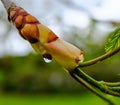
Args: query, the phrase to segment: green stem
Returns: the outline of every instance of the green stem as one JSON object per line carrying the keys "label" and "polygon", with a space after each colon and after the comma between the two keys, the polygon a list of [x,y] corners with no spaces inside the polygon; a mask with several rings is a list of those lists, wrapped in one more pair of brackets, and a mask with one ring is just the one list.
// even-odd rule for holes
{"label": "green stem", "polygon": [[[115,96],[119,96],[120,98],[120,93],[113,88],[111,87],[109,87],[106,85],[101,84],[97,81],[89,76],[80,69],[78,68],[77,67],[74,71],[76,74],[77,75],[89,83],[93,86],[97,88],[103,92],[107,94],[114,95]],[[117,90],[118,90],[118,89],[117,88]]]}
{"label": "green stem", "polygon": [[120,47],[117,48],[112,51],[108,52],[105,54],[101,56],[91,60],[79,63],[79,66],[77,67],[84,67],[92,65],[97,63],[108,58],[112,56],[120,51]]}
{"label": "green stem", "polygon": [[110,104],[108,105],[114,105],[116,104],[109,99],[103,94],[95,88],[93,87],[87,82],[83,79],[79,77],[79,76],[74,73],[74,70],[73,72],[69,72],[72,77],[81,84],[83,85],[92,92],[102,99],[106,102]]}
{"label": "green stem", "polygon": [[112,87],[120,87],[120,82],[116,82],[112,83],[113,82],[107,82],[101,81],[98,83],[105,85]]}
{"label": "green stem", "polygon": [[113,91],[118,92],[120,93],[120,82],[112,83],[101,81],[100,80],[99,84],[107,86],[108,88],[109,89]]}
{"label": "green stem", "polygon": [[118,92],[120,95],[120,87],[109,87],[107,88],[113,91]]}

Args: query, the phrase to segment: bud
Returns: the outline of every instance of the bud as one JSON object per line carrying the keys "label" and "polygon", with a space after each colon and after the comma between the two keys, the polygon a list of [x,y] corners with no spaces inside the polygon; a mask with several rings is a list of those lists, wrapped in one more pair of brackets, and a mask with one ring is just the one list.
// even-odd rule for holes
{"label": "bud", "polygon": [[43,56],[43,57],[51,60],[52,58],[58,62],[61,65],[65,68],[69,70],[73,70],[74,69],[78,66],[79,62],[82,62],[84,58],[83,55],[84,57],[83,51],[82,51],[78,48],[67,42],[61,39],[53,32],[48,28],[40,23],[37,19],[28,13],[23,9],[19,7],[15,7],[15,8],[10,9],[9,14],[9,18],[14,24],[18,30],[21,36],[25,39],[29,41],[33,48]]}
{"label": "bud", "polygon": [[9,12],[9,18],[14,24],[18,30],[20,34],[23,38],[27,40],[31,43],[34,43],[38,41],[39,37],[38,24],[40,24],[38,20],[34,17],[29,14],[23,9],[19,7],[17,7],[13,9]]}
{"label": "bud", "polygon": [[78,66],[79,62],[83,62],[84,58],[83,55],[84,55],[83,51],[82,51],[76,47],[69,43],[59,38],[58,39],[45,45],[45,47],[50,54],[52,55],[53,59],[54,59],[61,65],[65,68],[69,70],[73,70],[74,69]]}

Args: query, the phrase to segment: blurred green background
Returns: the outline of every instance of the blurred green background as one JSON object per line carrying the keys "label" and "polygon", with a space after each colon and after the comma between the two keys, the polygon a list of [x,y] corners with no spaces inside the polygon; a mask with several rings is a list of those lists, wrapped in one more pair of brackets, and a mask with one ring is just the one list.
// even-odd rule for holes
{"label": "blurred green background", "polygon": [[[44,61],[40,55],[36,54],[28,43],[20,37],[15,29],[12,25],[8,23],[6,12],[1,3],[0,6],[0,49],[0,105],[57,105],[78,105],[76,104],[83,105],[107,105],[106,103],[90,92],[85,88],[74,80],[66,71],[53,60],[52,62],[48,63],[44,62]],[[85,52],[85,61],[99,56],[105,53],[104,48],[105,44],[110,32],[111,32],[119,25],[119,21],[116,19],[108,19],[110,18],[104,20],[94,17],[94,12],[88,10],[94,7],[102,7],[103,1],[95,0],[86,0],[83,2],[75,0],[77,2],[73,2],[73,0],[48,0],[50,1],[44,0],[34,0],[34,3],[32,0],[26,1],[20,1],[14,0],[20,5],[21,5],[40,20],[46,25],[52,29],[57,33],[64,39],[75,45],[80,48]],[[120,81],[120,67],[119,69],[120,61],[120,54],[116,54],[115,56],[99,63],[89,67],[83,68],[84,73],[85,72],[97,80],[101,80],[113,82]],[[84,23],[85,24],[74,21],[70,22],[75,19],[71,17],[77,16],[74,12],[81,16],[80,20],[83,19]],[[120,99],[110,96],[108,96],[119,104],[120,103]],[[66,22],[64,18],[70,19],[72,20]],[[64,10],[64,15],[62,12],[58,13],[59,10]],[[38,10],[39,7],[43,9],[38,11]],[[30,3],[33,8],[29,7]],[[78,1],[80,5],[76,4]],[[68,16],[68,11],[70,13]],[[84,20],[85,16],[86,20]]]}

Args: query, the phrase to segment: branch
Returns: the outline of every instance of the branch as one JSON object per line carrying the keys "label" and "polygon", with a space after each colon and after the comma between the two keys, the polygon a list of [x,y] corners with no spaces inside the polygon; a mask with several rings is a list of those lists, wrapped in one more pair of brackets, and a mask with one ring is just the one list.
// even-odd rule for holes
{"label": "branch", "polygon": [[111,95],[120,97],[120,87],[118,86],[113,87],[107,86],[104,82],[104,84],[101,82],[99,82],[88,75],[81,70],[82,69],[76,68],[74,71],[74,73],[90,84],[104,93],[109,94]]}
{"label": "branch", "polygon": [[92,86],[90,85],[92,84],[90,84],[84,80],[85,79],[79,78],[81,77],[76,74],[75,73],[74,71],[70,72],[69,72],[72,77],[81,84],[83,85],[92,92],[102,99],[106,102],[110,104],[108,105],[115,105],[115,103],[111,100],[108,98],[102,93],[97,89]]}
{"label": "branch", "polygon": [[108,86],[112,87],[116,87],[114,86],[118,87],[119,86],[120,88],[120,82],[114,82],[116,83],[112,82],[108,82],[100,81],[100,83],[101,83]]}
{"label": "branch", "polygon": [[[108,94],[115,95],[115,96],[120,96],[119,90],[120,91],[120,89],[119,89],[120,87],[117,86],[117,87],[116,86],[113,86],[113,87],[110,86],[110,87],[109,86],[106,86],[106,84],[104,85],[102,83],[100,83],[89,76],[83,72],[79,68],[77,68],[73,71],[73,74],[71,74],[71,75],[74,79],[76,79],[78,82],[82,83],[85,86],[90,89],[91,91],[109,103],[110,103],[110,105],[114,105],[115,104],[108,99],[104,96],[100,94],[99,94],[98,90],[102,91],[103,92]],[[110,57],[116,53],[120,51],[120,47],[112,51],[105,54],[101,56],[92,60],[88,61],[79,64],[79,67],[88,66],[94,64],[100,61],[101,61],[109,57]],[[5,8],[6,8],[7,11],[8,11],[8,13],[11,12],[10,10],[15,9],[16,6],[15,3],[13,3],[11,0],[1,0]],[[18,16],[22,14],[23,15],[22,21],[21,22],[23,22],[23,23],[21,23],[23,26],[22,26],[22,29],[24,25],[23,24],[24,24],[24,22],[27,23],[28,21],[26,21],[27,20],[25,16],[29,14],[25,12],[22,12],[20,13],[18,12],[19,14],[15,14],[14,17],[16,17],[18,15]],[[34,34],[33,33],[34,31],[31,31],[29,32],[27,31],[28,33],[27,34],[21,34],[22,36],[25,36],[26,39],[29,39],[28,41],[29,41],[30,43],[33,43],[31,42],[31,36],[34,36]],[[35,29],[35,32],[38,32],[36,30],[39,29],[40,27],[37,26],[39,22],[36,19],[32,17],[32,19],[30,18],[32,22],[32,19],[36,21],[33,21],[33,22],[35,22],[35,25],[37,26],[37,29],[36,28],[34,28]],[[12,18],[13,20],[12,19],[13,23],[15,23],[15,24],[19,31],[20,30],[20,33],[22,33],[21,28],[20,28],[21,26],[20,27],[17,27],[17,23],[16,22],[14,22],[14,18]],[[29,30],[29,27],[25,27],[24,31]],[[39,36],[38,37],[35,37],[35,42],[37,38],[37,42],[39,40]],[[34,37],[32,37],[33,38],[33,42],[34,42]],[[56,53],[56,51],[58,51],[58,50],[55,50],[55,53]],[[112,84],[112,85],[116,85],[116,84]],[[64,66],[64,64],[61,63]],[[25,21],[23,21],[25,19]],[[29,34],[31,35],[29,36]],[[60,53],[58,52],[58,54]],[[60,59],[62,59],[61,57]],[[17,13],[17,10],[16,13]],[[64,45],[64,44],[61,44]],[[31,29],[31,27],[30,28]],[[26,28],[28,28],[26,29]],[[28,33],[30,33],[28,34]],[[65,44],[65,45],[67,45]],[[118,84],[118,85],[120,85]],[[19,17],[20,18],[20,17]],[[20,29],[19,28],[20,28]],[[47,29],[48,30],[48,29]],[[39,33],[38,33],[39,34]],[[53,34],[54,35],[54,34]],[[27,37],[27,38],[26,37]],[[30,39],[29,39],[30,38]],[[50,47],[50,46],[49,46]],[[69,47],[69,46],[68,46]],[[63,50],[64,51],[64,50]],[[66,51],[66,50],[65,51]],[[64,55],[64,54],[63,54]],[[71,59],[70,59],[71,60]],[[58,60],[59,61],[59,60]],[[66,65],[65,66],[66,66]],[[107,87],[107,88],[106,88]],[[94,89],[95,88],[95,89]]]}
{"label": "branch", "polygon": [[77,67],[84,67],[92,65],[104,60],[112,56],[120,51],[120,45],[119,47],[115,49],[112,51],[108,52],[105,54],[101,56],[91,60],[79,63],[79,66]]}
{"label": "branch", "polygon": [[6,10],[7,10],[12,6],[10,5],[15,4],[10,0],[1,0],[1,1],[3,4]]}

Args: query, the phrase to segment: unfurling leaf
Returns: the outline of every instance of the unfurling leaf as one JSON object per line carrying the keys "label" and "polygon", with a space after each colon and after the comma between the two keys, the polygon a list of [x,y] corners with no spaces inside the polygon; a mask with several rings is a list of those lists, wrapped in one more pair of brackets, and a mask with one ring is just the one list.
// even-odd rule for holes
{"label": "unfurling leaf", "polygon": [[116,30],[111,33],[109,37],[105,47],[105,51],[107,52],[111,51],[120,46],[120,28],[119,26]]}

